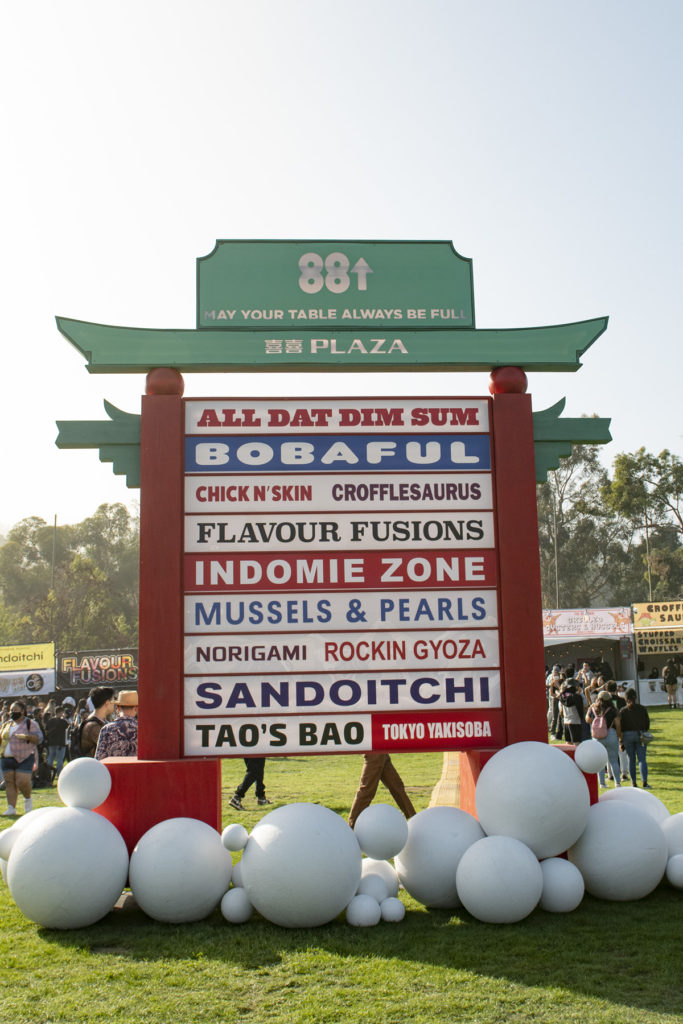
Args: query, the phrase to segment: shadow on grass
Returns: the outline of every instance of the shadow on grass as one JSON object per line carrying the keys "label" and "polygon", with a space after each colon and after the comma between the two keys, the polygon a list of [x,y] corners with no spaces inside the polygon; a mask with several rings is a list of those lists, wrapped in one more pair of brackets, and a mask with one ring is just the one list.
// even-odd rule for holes
{"label": "shadow on grass", "polygon": [[452,968],[479,976],[544,989],[556,988],[590,998],[596,998],[646,1011],[683,1014],[677,959],[683,938],[681,919],[681,895],[664,884],[646,899],[633,903],[608,903],[587,896],[579,909],[569,916],[537,912],[514,926],[483,925],[463,911],[427,911],[405,896],[409,909],[402,925],[383,924],[371,929],[352,928],[340,919],[317,929],[282,929],[256,916],[246,926],[228,926],[217,911],[203,922],[179,926],[165,925],[151,921],[141,910],[116,911],[92,928],[65,933],[40,929],[40,939],[67,949],[89,950],[94,956],[114,956],[136,961],[162,960],[217,961],[228,967],[259,971],[286,965],[289,957],[306,951],[340,958],[340,976],[350,960],[385,959],[388,969],[404,964]]}

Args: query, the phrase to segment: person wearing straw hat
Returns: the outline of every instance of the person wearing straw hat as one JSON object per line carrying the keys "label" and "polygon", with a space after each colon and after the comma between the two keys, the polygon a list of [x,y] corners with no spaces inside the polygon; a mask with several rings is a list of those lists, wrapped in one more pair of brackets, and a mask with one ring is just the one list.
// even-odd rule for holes
{"label": "person wearing straw hat", "polygon": [[100,732],[95,757],[99,760],[111,757],[137,756],[138,732],[137,712],[138,708],[138,693],[133,690],[125,690],[120,692],[115,699],[118,716],[116,720],[104,726]]}

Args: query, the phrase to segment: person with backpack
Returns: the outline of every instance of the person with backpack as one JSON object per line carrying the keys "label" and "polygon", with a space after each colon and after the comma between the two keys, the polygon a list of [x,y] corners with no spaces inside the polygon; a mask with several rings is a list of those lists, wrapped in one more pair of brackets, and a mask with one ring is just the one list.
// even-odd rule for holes
{"label": "person with backpack", "polygon": [[115,712],[114,689],[110,687],[98,686],[91,691],[90,696],[95,710],[82,724],[80,730],[80,741],[81,755],[94,758],[100,731],[106,723],[107,717]]}
{"label": "person with backpack", "polygon": [[574,678],[569,676],[563,684],[560,695],[560,700],[565,743],[577,745],[582,739],[582,722],[584,714],[584,703],[582,694],[578,693]]}
{"label": "person with backpack", "polygon": [[[585,718],[590,727],[592,738],[598,740],[605,748],[616,787],[621,786],[620,775],[619,749],[621,741],[621,729],[617,711],[608,691],[603,690],[598,694],[598,698],[589,708]],[[600,788],[606,788],[605,767],[598,773]]]}

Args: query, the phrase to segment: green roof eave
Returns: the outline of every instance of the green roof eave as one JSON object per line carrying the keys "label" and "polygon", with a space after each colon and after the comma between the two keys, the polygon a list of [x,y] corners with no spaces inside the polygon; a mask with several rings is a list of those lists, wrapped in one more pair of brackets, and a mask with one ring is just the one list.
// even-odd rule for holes
{"label": "green roof eave", "polygon": [[181,372],[294,372],[445,371],[487,371],[499,366],[515,365],[527,371],[574,372],[580,367],[580,357],[607,328],[608,317],[552,326],[504,329],[455,329],[421,328],[406,330],[392,327],[390,322],[350,328],[317,327],[278,329],[270,326],[246,329],[154,329],[113,326],[57,317],[58,329],[86,358],[89,373],[145,373],[159,366],[175,368]]}

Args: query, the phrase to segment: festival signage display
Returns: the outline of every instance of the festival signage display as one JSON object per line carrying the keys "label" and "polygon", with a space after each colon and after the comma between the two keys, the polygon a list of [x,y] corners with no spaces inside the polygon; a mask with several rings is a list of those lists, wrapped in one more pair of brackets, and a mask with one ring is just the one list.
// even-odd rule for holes
{"label": "festival signage display", "polygon": [[670,630],[678,629],[683,630],[683,602],[678,600],[673,602],[650,603],[637,603],[633,605],[634,627],[635,631],[644,630],[650,630],[654,628],[664,628]]}
{"label": "festival signage display", "polygon": [[57,688],[64,690],[82,689],[87,690],[98,685],[128,688],[138,683],[138,652],[136,648],[114,650],[111,649],[60,653],[58,660]]}
{"label": "festival signage display", "polygon": [[11,699],[21,696],[37,696],[53,692],[55,687],[55,653],[54,642],[38,644],[0,646],[0,698]]}
{"label": "festival signage display", "polygon": [[589,637],[630,634],[632,630],[631,611],[627,606],[599,609],[567,609],[563,610],[543,609],[543,630],[545,638]]}
{"label": "festival signage display", "polygon": [[683,655],[683,630],[669,629],[642,629],[635,631],[636,651],[639,656],[652,654],[661,655]]}
{"label": "festival signage display", "polygon": [[443,749],[498,745],[504,741],[501,666],[489,406],[490,399],[295,400],[185,401],[184,627],[185,633],[184,752],[186,756],[312,753],[384,749]]}

